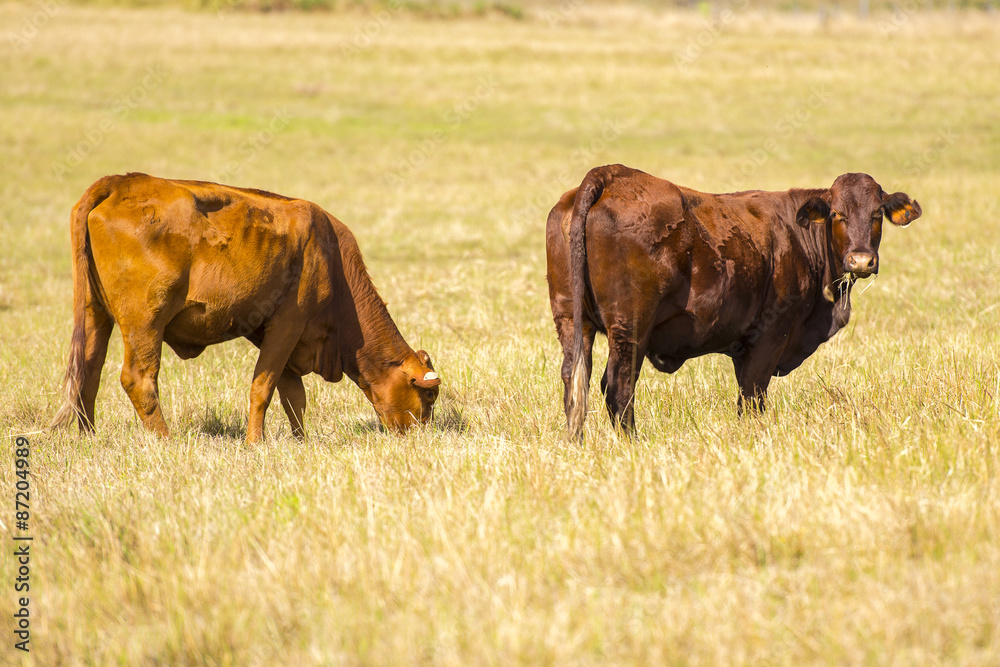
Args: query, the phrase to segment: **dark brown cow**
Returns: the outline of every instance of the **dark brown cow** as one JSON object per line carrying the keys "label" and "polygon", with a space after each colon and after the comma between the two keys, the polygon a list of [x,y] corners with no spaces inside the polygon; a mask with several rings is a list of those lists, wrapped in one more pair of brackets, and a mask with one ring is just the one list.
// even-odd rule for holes
{"label": "dark brown cow", "polygon": [[849,321],[851,288],[856,279],[877,273],[883,216],[903,227],[922,215],[919,205],[904,193],[888,194],[867,174],[842,174],[829,189],[793,189],[786,192],[752,191],[706,195],[618,164],[592,169],[578,188],[565,193],[549,214],[546,233],[549,290],[552,312],[563,351],[564,403],[571,435],[579,438],[584,423],[595,332],[608,335],[610,357],[600,385],[612,420],[627,432],[634,430],[633,393],[644,356],[657,370],[673,373],[687,360],[710,352],[731,356],[740,390],[738,406],[763,408],[770,377],[791,372]]}
{"label": "dark brown cow", "polygon": [[262,438],[265,414],[276,387],[295,434],[301,438],[306,398],[301,376],[313,372],[334,383],[346,374],[364,391],[384,425],[398,431],[429,418],[441,384],[425,351],[414,352],[404,341],[370,279],[353,234],[341,222],[313,203],[263,192],[198,181],[165,180],[135,173],[102,178],[90,187],[73,209],[71,224],[74,295],[74,323],[69,366],[65,380],[66,402],[54,420],[55,426],[78,420],[82,431],[93,430],[95,400],[109,340],[115,322],[122,330],[125,354],[120,380],[146,428],[166,436],[168,432],[159,403],[157,382],[163,341],[183,359],[197,357],[207,346],[243,336],[260,348],[251,386],[247,442]]}

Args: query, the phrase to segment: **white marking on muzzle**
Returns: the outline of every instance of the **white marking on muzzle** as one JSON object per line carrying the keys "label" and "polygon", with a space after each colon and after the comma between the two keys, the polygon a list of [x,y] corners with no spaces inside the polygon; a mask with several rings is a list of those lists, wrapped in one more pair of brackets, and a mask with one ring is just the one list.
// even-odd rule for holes
{"label": "white marking on muzzle", "polygon": [[439,378],[438,374],[435,372],[427,372],[423,378],[423,381],[429,381],[434,380]]}

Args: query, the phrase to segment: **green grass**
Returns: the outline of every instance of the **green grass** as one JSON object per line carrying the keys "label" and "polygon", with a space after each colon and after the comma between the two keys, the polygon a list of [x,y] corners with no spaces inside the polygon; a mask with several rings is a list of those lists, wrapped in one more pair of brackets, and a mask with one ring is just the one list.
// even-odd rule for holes
{"label": "green grass", "polygon": [[[990,664],[1000,652],[1000,372],[999,127],[996,121],[1000,24],[980,13],[913,14],[897,25],[884,13],[860,23],[844,13],[821,25],[815,15],[739,13],[715,31],[696,13],[663,14],[638,6],[586,4],[563,15],[533,4],[524,20],[428,19],[418,13],[225,13],[61,6],[29,40],[0,42],[0,426],[5,436],[29,432],[32,445],[32,654],[20,658],[5,633],[0,662],[15,664],[920,664]],[[68,211],[87,186],[102,175],[134,170],[167,177],[212,178],[314,200],[353,228],[381,293],[408,342],[430,351],[444,381],[436,423],[399,437],[379,432],[372,409],[356,386],[308,377],[307,441],[296,442],[277,407],[268,414],[269,440],[251,448],[242,444],[254,347],[232,342],[185,363],[166,352],[160,383],[171,439],[145,434],[117,381],[122,345],[114,338],[97,407],[97,436],[44,432],[58,402],[71,331]],[[920,200],[925,216],[907,229],[885,229],[879,278],[856,300],[852,323],[794,373],[771,383],[771,411],[742,421],[735,416],[736,385],[728,359],[694,359],[670,377],[645,368],[637,391],[637,438],[617,439],[602,408],[590,415],[583,445],[564,441],[559,352],[546,298],[543,228],[548,208],[592,166],[620,161],[697,189],[824,187],[842,172],[861,171]],[[0,616],[15,610],[13,559],[0,559]],[[18,35],[38,6],[2,4],[0,24]],[[0,487],[8,509],[14,504],[13,450],[0,453]],[[11,508],[0,519],[7,552],[15,532]]]}

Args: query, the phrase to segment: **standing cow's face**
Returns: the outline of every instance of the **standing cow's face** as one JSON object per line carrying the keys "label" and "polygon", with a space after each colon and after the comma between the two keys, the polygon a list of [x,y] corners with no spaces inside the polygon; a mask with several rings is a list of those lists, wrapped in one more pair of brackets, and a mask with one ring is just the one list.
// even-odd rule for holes
{"label": "standing cow's face", "polygon": [[798,211],[797,220],[803,226],[821,223],[828,224],[830,231],[829,240],[831,253],[842,265],[842,273],[855,277],[867,277],[878,272],[878,249],[881,238],[883,216],[888,218],[894,225],[906,226],[921,215],[920,205],[903,192],[887,195],[875,180],[866,174],[844,174],[836,179],[829,191],[822,196],[810,198]]}
{"label": "standing cow's face", "polygon": [[402,364],[388,369],[380,379],[363,391],[372,403],[383,425],[390,430],[400,432],[417,423],[426,423],[432,416],[434,403],[438,397],[440,380],[432,365],[429,355],[425,351],[421,350],[406,358]]}

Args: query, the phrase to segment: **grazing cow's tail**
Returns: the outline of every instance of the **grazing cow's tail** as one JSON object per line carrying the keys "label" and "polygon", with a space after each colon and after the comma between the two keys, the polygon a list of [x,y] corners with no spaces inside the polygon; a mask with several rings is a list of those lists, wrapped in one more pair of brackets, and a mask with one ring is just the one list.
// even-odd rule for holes
{"label": "grazing cow's tail", "polygon": [[586,222],[591,207],[599,200],[612,176],[606,168],[594,168],[587,174],[576,194],[569,232],[570,266],[570,278],[573,291],[573,361],[567,422],[570,438],[581,439],[588,408],[590,373],[586,357],[583,332],[584,302],[587,289],[587,277]]}
{"label": "grazing cow's tail", "polygon": [[[67,426],[78,420],[82,430],[93,430],[82,405],[81,388],[84,381],[87,335],[85,326],[88,284],[91,278],[90,254],[88,250],[88,234],[87,223],[90,212],[98,205],[110,196],[113,186],[111,177],[105,177],[92,185],[74,207],[71,216],[71,255],[73,290],[73,329],[68,367],[64,378],[62,391],[64,398],[64,403],[53,419],[51,427],[56,428]],[[91,289],[95,299],[98,290]]]}

